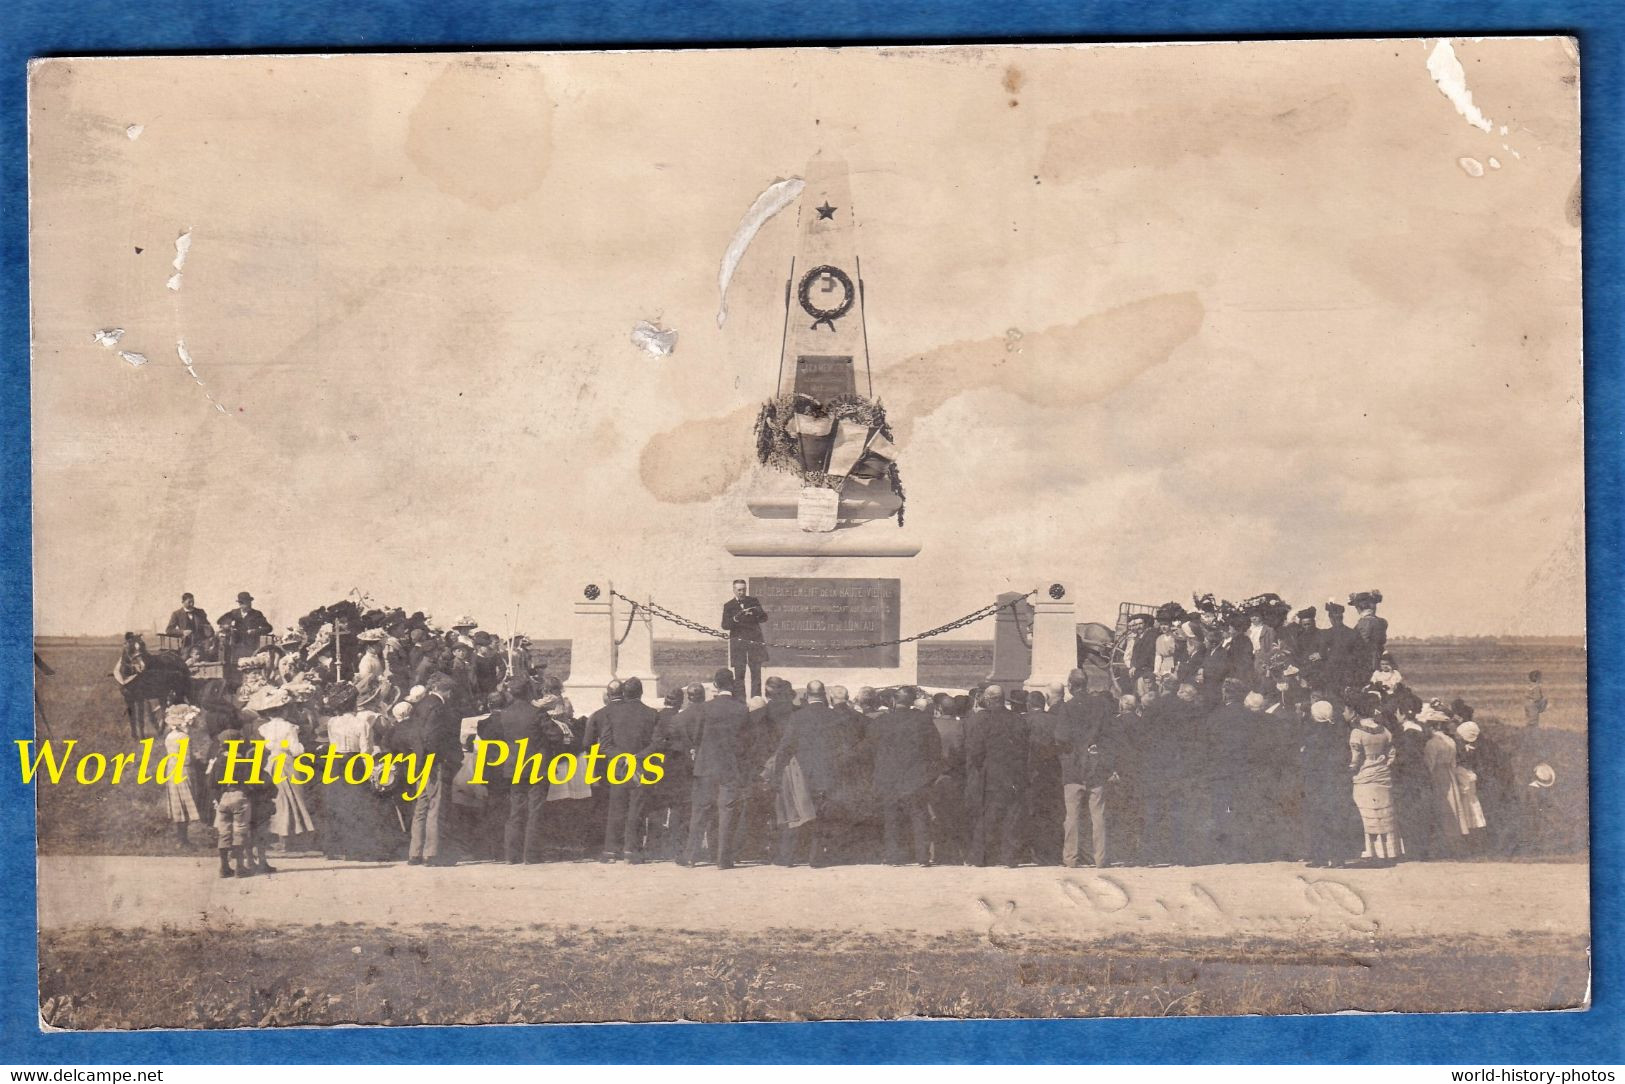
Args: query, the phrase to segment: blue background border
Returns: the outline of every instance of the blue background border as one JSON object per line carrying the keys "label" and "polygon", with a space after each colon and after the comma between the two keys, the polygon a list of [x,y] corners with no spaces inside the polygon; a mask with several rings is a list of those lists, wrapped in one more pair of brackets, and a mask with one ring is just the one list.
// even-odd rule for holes
{"label": "blue background border", "polygon": [[[0,373],[12,394],[0,396],[0,517],[0,721],[6,741],[31,735],[31,603],[26,210],[26,60],[37,56],[116,53],[672,45],[1208,38],[1400,34],[1426,36],[1529,32],[1575,34],[1580,41],[1584,127],[1585,313],[1589,610],[1620,596],[1621,287],[1620,184],[1625,4],[1496,1],[1343,4],[1119,2],[994,4],[979,0],[878,4],[874,0],[524,3],[517,0],[365,0],[329,5],[281,0],[115,3],[104,0],[23,0],[0,19]],[[1625,1062],[1625,1024],[1620,1015],[1620,803],[1621,745],[1612,721],[1621,717],[1622,640],[1616,622],[1590,624],[1593,772],[1594,1007],[1590,1013],[1308,1018],[412,1029],[44,1036],[36,1028],[32,796],[12,772],[0,772],[0,881],[7,902],[0,920],[0,1061],[34,1064],[296,1062],[778,1061],[1441,1062],[1472,1065]],[[1487,543],[1511,524],[1483,524]]]}

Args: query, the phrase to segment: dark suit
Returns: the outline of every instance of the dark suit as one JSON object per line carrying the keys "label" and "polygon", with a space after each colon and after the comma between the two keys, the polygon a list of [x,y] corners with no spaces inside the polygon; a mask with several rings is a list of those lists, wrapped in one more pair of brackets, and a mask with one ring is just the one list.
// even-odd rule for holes
{"label": "dark suit", "polygon": [[651,742],[652,750],[663,755],[662,767],[665,775],[652,789],[651,799],[655,818],[666,823],[661,849],[663,858],[682,858],[688,836],[691,796],[694,782],[692,725],[701,705],[687,703],[682,709],[664,708],[659,712]]}
{"label": "dark suit", "polygon": [[939,774],[943,759],[941,738],[930,714],[911,708],[895,710],[881,717],[872,734],[873,787],[882,804],[885,861],[894,865],[904,861],[901,843],[901,826],[905,817],[911,826],[915,861],[922,865],[930,862],[930,838],[927,800],[930,786]]}
{"label": "dark suit", "polygon": [[[487,778],[492,817],[504,816],[503,855],[508,863],[541,861],[542,826],[549,785],[545,770],[559,747],[555,734],[557,727],[542,711],[525,699],[513,702],[491,716],[481,728],[490,738],[507,742],[509,749],[509,760]],[[527,743],[523,750],[524,757],[541,756],[539,782],[531,783],[530,765],[520,762],[522,740]],[[506,795],[506,807],[498,807],[499,795]]]}
{"label": "dark suit", "polygon": [[1374,666],[1366,667],[1365,644],[1355,630],[1339,622],[1320,632],[1321,649],[1325,656],[1324,677],[1329,686],[1325,690],[1341,701],[1346,688],[1363,688],[1369,680]]}
{"label": "dark suit", "polygon": [[1201,739],[1210,801],[1206,826],[1207,853],[1203,856],[1209,861],[1228,862],[1243,860],[1249,855],[1252,844],[1251,831],[1255,810],[1252,789],[1257,780],[1249,778],[1247,767],[1260,725],[1259,718],[1237,701],[1220,706],[1209,715],[1202,726]]}
{"label": "dark suit", "polygon": [[969,865],[988,866],[993,848],[997,847],[1003,864],[1015,866],[1019,861],[1024,795],[1029,763],[1029,735],[1025,720],[1002,706],[975,712],[967,719],[966,741],[967,799],[974,819]]}
{"label": "dark suit", "polygon": [[779,697],[752,711],[746,737],[747,779],[741,810],[736,853],[769,862],[776,852],[779,830],[784,818],[780,809],[780,797],[777,777],[769,779],[766,770],[777,748],[790,716],[796,709],[790,697]]}
{"label": "dark suit", "polygon": [[694,722],[695,758],[691,816],[685,861],[693,864],[711,817],[715,814],[713,845],[719,869],[733,866],[733,838],[748,778],[747,774],[746,743],[750,711],[730,693],[723,693],[698,708]]}
{"label": "dark suit", "polygon": [[228,680],[232,682],[234,688],[237,681],[237,664],[239,660],[258,652],[260,636],[271,634],[272,628],[262,613],[250,606],[245,613],[240,610],[231,610],[220,617],[216,627],[222,642],[222,655]]}
{"label": "dark suit", "polygon": [[1132,671],[1135,686],[1125,691],[1137,693],[1139,689],[1138,684],[1141,679],[1150,679],[1153,675],[1155,667],[1157,632],[1155,628],[1149,628],[1134,635],[1134,641],[1126,646],[1125,660]]}
{"label": "dark suit", "polygon": [[[619,700],[608,704],[599,716],[600,723],[595,736],[607,764],[613,757],[629,753],[635,760],[651,749],[653,735],[658,717],[656,711],[640,701]],[[648,805],[648,787],[636,781],[640,773],[635,764],[631,780],[620,784],[609,783],[603,848],[606,854],[621,853],[641,859],[644,815]]]}
{"label": "dark suit", "polygon": [[828,840],[828,826],[824,815],[831,797],[840,788],[843,757],[851,744],[851,718],[822,701],[809,700],[790,717],[773,758],[775,772],[782,772],[793,756],[798,763],[819,816],[815,820],[796,828],[785,827],[781,834],[779,860],[783,864],[792,865],[803,851],[813,865],[821,864],[823,846]]}
{"label": "dark suit", "polygon": [[1360,616],[1354,629],[1361,640],[1366,653],[1360,668],[1364,671],[1360,679],[1363,684],[1369,681],[1376,669],[1381,656],[1385,652],[1388,622],[1374,613]]}
{"label": "dark suit", "polygon": [[761,626],[768,617],[759,600],[746,594],[743,598],[731,598],[724,604],[720,628],[729,633],[729,664],[740,687],[744,688],[749,673],[751,697],[761,695],[761,666],[766,657],[765,639]]}
{"label": "dark suit", "polygon": [[1025,716],[1029,737],[1029,768],[1026,795],[1024,842],[1030,847],[1035,865],[1052,865],[1061,859],[1064,841],[1062,829],[1065,805],[1062,768],[1062,753],[1056,739],[1057,713],[1047,710],[1028,711]]}
{"label": "dark suit", "polygon": [[451,801],[452,783],[463,760],[463,754],[459,736],[460,722],[438,693],[429,693],[414,709],[404,739],[408,752],[418,755],[420,768],[427,755],[434,754],[433,766],[422,792],[413,802],[409,849],[409,857],[432,861],[438,858],[442,850],[441,838]]}
{"label": "dark suit", "polygon": [[1073,867],[1080,863],[1082,814],[1086,802],[1091,829],[1092,857],[1096,867],[1105,866],[1107,851],[1106,784],[1113,769],[1109,727],[1112,711],[1110,704],[1103,696],[1085,693],[1069,700],[1063,705],[1055,725],[1055,738],[1061,750],[1061,771],[1065,808],[1062,864]]}
{"label": "dark suit", "polygon": [[1321,630],[1312,626],[1294,624],[1282,630],[1280,641],[1286,645],[1293,655],[1294,664],[1299,670],[1306,688],[1324,691],[1325,669],[1324,649],[1321,642]]}
{"label": "dark suit", "polygon": [[182,607],[173,612],[169,620],[166,633],[171,636],[181,637],[183,651],[188,650],[205,638],[210,630],[208,618],[203,610],[195,607],[189,611]]}
{"label": "dark suit", "polygon": [[1206,790],[1199,770],[1202,758],[1198,732],[1204,713],[1199,703],[1164,697],[1153,702],[1142,717],[1142,730],[1136,741],[1140,817],[1142,826],[1140,855],[1145,862],[1184,863],[1194,861],[1193,839],[1199,811],[1206,812]]}

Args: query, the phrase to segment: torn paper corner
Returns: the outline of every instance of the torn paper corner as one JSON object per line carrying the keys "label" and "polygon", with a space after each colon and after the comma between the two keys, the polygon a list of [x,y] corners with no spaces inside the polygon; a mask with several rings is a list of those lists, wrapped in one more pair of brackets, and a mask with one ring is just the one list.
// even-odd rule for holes
{"label": "torn paper corner", "polygon": [[719,272],[719,307],[717,315],[717,327],[723,326],[727,317],[726,296],[730,281],[746,250],[756,234],[766,222],[796,199],[806,184],[799,176],[773,182],[757,197],[739,224],[723,256]]}
{"label": "torn paper corner", "polygon": [[1472,94],[1467,87],[1465,72],[1448,39],[1440,39],[1427,58],[1427,70],[1441,91],[1467,122],[1487,133],[1492,130],[1492,123],[1474,102]]}
{"label": "torn paper corner", "polygon": [[93,341],[111,350],[125,334],[126,329],[115,327],[100,329],[93,333]]}
{"label": "torn paper corner", "polygon": [[148,358],[143,354],[127,351],[119,351],[119,356],[133,367],[140,367],[147,364]]}
{"label": "torn paper corner", "polygon": [[658,357],[668,356],[674,352],[678,336],[677,331],[662,328],[657,324],[641,319],[633,327],[630,338],[632,343],[652,355]]}
{"label": "torn paper corner", "polygon": [[144,130],[144,126],[140,124],[131,124],[126,127],[125,132],[128,139],[132,141],[138,139]]}

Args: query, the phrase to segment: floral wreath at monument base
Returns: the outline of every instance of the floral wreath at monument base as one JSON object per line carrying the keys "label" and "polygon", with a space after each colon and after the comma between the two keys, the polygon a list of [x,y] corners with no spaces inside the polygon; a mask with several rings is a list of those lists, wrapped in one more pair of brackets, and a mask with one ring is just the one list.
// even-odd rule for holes
{"label": "floral wreath at monument base", "polygon": [[856,394],[842,394],[822,403],[805,394],[789,393],[768,400],[761,406],[755,426],[757,458],[762,465],[796,476],[804,486],[841,490],[849,477],[866,480],[886,478],[900,503],[895,515],[899,526],[903,526],[906,497],[894,455],[893,438],[883,404]]}

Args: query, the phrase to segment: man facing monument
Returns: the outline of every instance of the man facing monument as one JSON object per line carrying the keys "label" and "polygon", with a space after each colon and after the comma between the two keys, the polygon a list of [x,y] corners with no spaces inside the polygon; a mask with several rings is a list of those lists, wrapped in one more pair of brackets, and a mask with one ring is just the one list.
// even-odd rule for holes
{"label": "man facing monument", "polygon": [[749,696],[761,696],[761,667],[766,658],[766,647],[761,626],[768,617],[759,600],[748,594],[746,580],[736,579],[732,584],[734,596],[725,603],[722,614],[721,628],[729,634],[729,664],[741,689],[745,688],[747,671],[749,675]]}

